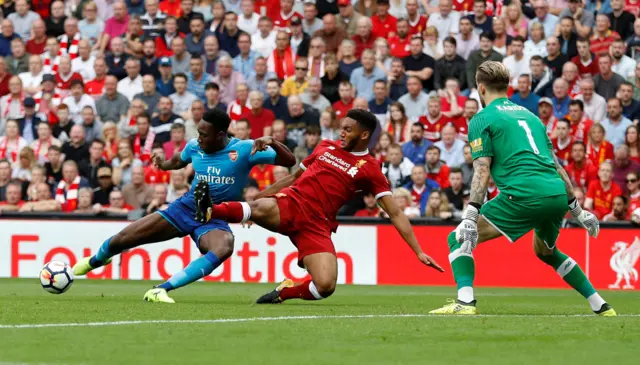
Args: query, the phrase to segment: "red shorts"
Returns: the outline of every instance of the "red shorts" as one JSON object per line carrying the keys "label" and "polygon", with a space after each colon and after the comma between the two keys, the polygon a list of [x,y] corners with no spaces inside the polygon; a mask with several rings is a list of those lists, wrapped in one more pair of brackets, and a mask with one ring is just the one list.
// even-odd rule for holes
{"label": "red shorts", "polygon": [[311,254],[328,252],[336,255],[335,248],[331,239],[331,235],[332,231],[330,221],[318,213],[302,200],[291,195],[289,189],[285,189],[280,193],[274,195],[277,201],[280,213],[280,224],[277,231],[282,234],[288,236],[298,250],[298,265],[304,269],[303,258]]}

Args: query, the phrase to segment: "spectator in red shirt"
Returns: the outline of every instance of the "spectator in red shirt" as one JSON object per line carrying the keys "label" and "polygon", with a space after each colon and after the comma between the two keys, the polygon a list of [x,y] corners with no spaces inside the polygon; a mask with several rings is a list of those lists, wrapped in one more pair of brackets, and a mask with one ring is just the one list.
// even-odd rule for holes
{"label": "spectator in red shirt", "polygon": [[463,108],[467,99],[467,97],[460,95],[460,84],[458,79],[454,78],[448,78],[445,83],[445,87],[442,91],[440,101],[441,99],[441,107],[442,113],[446,116],[450,118],[455,118],[461,116],[464,112]]}
{"label": "spectator in red shirt", "polygon": [[569,112],[568,116],[567,116],[571,123],[571,129],[570,133],[572,138],[576,141],[581,141],[583,142],[587,140],[590,130],[593,125],[593,121],[587,118],[584,112],[584,103],[580,100],[572,100],[569,104]]}
{"label": "spectator in red shirt", "polygon": [[270,110],[263,108],[264,97],[262,93],[258,91],[252,91],[249,95],[249,100],[251,107],[251,111],[246,111],[242,114],[241,119],[246,119],[251,127],[251,132],[250,139],[256,139],[265,136],[271,135],[271,127],[275,118],[274,113]]}
{"label": "spectator in red shirt", "polygon": [[585,191],[591,182],[598,179],[598,173],[597,168],[590,160],[586,158],[586,147],[584,143],[579,141],[577,141],[572,144],[571,157],[572,162],[565,168],[574,186],[580,187]]}
{"label": "spectator in red shirt", "polygon": [[372,23],[372,28],[376,38],[382,37],[383,38],[387,38],[393,35],[395,35],[396,31],[397,19],[393,16],[389,14],[389,0],[377,0],[376,15],[371,17]]}
{"label": "spectator in red shirt", "polygon": [[629,197],[629,208],[628,212],[629,216],[631,215],[634,210],[640,208],[640,173],[636,172],[631,172],[627,174],[625,182]]}
{"label": "spectator in red shirt", "polygon": [[272,165],[261,164],[253,167],[248,175],[257,182],[260,191],[262,191],[268,187],[275,182],[274,172],[273,174],[274,166]]}
{"label": "spectator in red shirt", "polygon": [[[144,168],[145,183],[150,185],[155,184],[165,184],[169,183],[171,175],[171,171],[166,171],[159,169],[155,164],[151,164]],[[161,157],[164,160],[166,156],[163,148],[158,146],[152,149],[152,155]]]}
{"label": "spectator in red shirt", "polygon": [[418,121],[425,125],[425,138],[433,142],[438,142],[441,138],[441,131],[444,126],[451,123],[451,119],[442,113],[441,99],[437,96],[429,97],[427,115],[420,117]]}
{"label": "spectator in red shirt", "polygon": [[599,13],[596,17],[594,32],[590,39],[590,51],[596,55],[608,54],[610,47],[616,39],[620,39],[620,35],[617,32],[610,30],[610,21],[607,15],[603,13]]}
{"label": "spectator in red shirt", "polygon": [[623,144],[616,149],[615,153],[615,157],[613,163],[614,167],[614,171],[612,181],[619,186],[620,186],[625,194],[628,193],[626,186],[625,180],[628,173],[640,171],[640,164],[634,161],[629,158],[629,148]]}
{"label": "spectator in red shirt", "polygon": [[185,128],[184,124],[180,123],[172,123],[170,130],[170,141],[164,143],[163,147],[165,154],[165,156],[169,156],[169,158],[182,151],[186,145],[185,134]]}
{"label": "spectator in red shirt", "polygon": [[347,112],[353,108],[354,92],[352,84],[348,81],[342,81],[339,85],[339,91],[340,99],[332,105],[333,109],[335,110],[337,119],[340,120],[345,116],[346,116]]}
{"label": "spectator in red shirt", "polygon": [[578,55],[574,56],[570,61],[576,65],[577,65],[579,78],[586,78],[595,77],[599,72],[598,60],[596,55],[591,52],[591,45],[589,39],[584,38],[580,38],[577,42],[577,47]]}
{"label": "spectator in red shirt", "polygon": [[423,30],[425,30],[427,25],[427,17],[419,14],[418,9],[419,9],[419,5],[417,0],[406,0],[407,19],[409,27],[409,36],[416,34],[422,34]]}
{"label": "spectator in red shirt", "polygon": [[89,81],[85,85],[85,93],[91,96],[97,100],[103,95],[104,91],[105,77],[106,79],[108,68],[106,62],[103,58],[99,58],[94,61],[94,70],[96,75],[94,79]]}
{"label": "spectator in red shirt", "polygon": [[26,43],[26,50],[28,54],[35,55],[42,55],[45,51],[47,38],[45,24],[43,20],[40,19],[33,22],[32,26],[32,30],[33,36]]}
{"label": "spectator in red shirt", "polygon": [[372,193],[368,193],[363,197],[364,205],[365,203],[365,208],[357,211],[354,216],[359,217],[380,217],[380,209],[377,205],[377,201]]}
{"label": "spectator in red shirt", "polygon": [[615,196],[613,202],[612,211],[608,214],[603,217],[602,222],[610,222],[625,221],[629,219],[627,215],[628,209],[627,207],[628,201],[627,197],[623,196]]}
{"label": "spectator in red shirt", "polygon": [[300,20],[304,17],[293,9],[294,0],[280,0],[280,10],[273,18],[273,22],[275,30],[282,30],[290,32],[291,19],[296,15]]}
{"label": "spectator in red shirt", "polygon": [[553,138],[552,141],[554,152],[562,166],[567,166],[571,161],[572,147],[573,141],[570,134],[570,123],[567,119],[563,118],[563,119],[558,120],[556,127],[556,138]]}
{"label": "spectator in red shirt", "polygon": [[614,157],[614,148],[612,144],[605,139],[605,128],[600,124],[596,122],[591,129],[589,134],[590,138],[587,147],[587,156],[597,168],[603,162],[607,160],[612,160]]}
{"label": "spectator in red shirt", "polygon": [[428,178],[438,183],[442,189],[447,189],[450,185],[449,177],[450,169],[440,158],[441,150],[436,146],[433,145],[427,148],[426,157],[426,165],[425,165]]}
{"label": "spectator in red shirt", "polygon": [[626,130],[625,135],[625,145],[629,146],[629,151],[630,159],[639,163],[640,163],[640,145],[639,130],[638,126],[634,125],[630,125]]}
{"label": "spectator in red shirt", "polygon": [[113,190],[109,196],[109,205],[104,205],[96,204],[93,209],[94,212],[98,214],[100,213],[127,214],[136,208],[126,203],[123,195],[121,190]]}
{"label": "spectator in red shirt", "polygon": [[182,16],[181,1],[177,0],[165,0],[160,2],[159,8],[161,12],[168,15],[173,17],[178,18]]}
{"label": "spectator in red shirt", "polygon": [[467,99],[464,104],[464,108],[463,115],[453,121],[454,124],[458,132],[458,138],[464,141],[468,141],[468,126],[470,121],[477,113],[479,109],[479,102],[475,99]]}
{"label": "spectator in red shirt", "polygon": [[410,43],[411,39],[409,35],[409,22],[405,19],[399,19],[396,26],[397,30],[396,34],[388,38],[390,53],[393,57],[400,58],[408,57],[411,53],[410,48]]}
{"label": "spectator in red shirt", "polygon": [[376,38],[372,32],[372,22],[370,18],[366,17],[359,17],[357,23],[356,34],[352,38],[356,46],[355,53],[356,58],[361,59],[362,53],[365,49],[373,49]]}
{"label": "spectator in red shirt", "polygon": [[71,65],[71,60],[69,56],[65,55],[60,57],[60,62],[58,71],[55,75],[56,81],[56,88],[61,91],[61,97],[63,98],[70,94],[71,84],[72,80],[78,80],[83,82],[82,76],[77,72],[73,72]]}
{"label": "spectator in red shirt", "polygon": [[591,211],[600,219],[601,219],[612,210],[612,205],[614,197],[622,195],[622,191],[620,187],[612,181],[613,171],[613,166],[608,160],[600,164],[598,175],[601,180],[592,181],[589,185],[586,196],[585,204],[585,208]]}

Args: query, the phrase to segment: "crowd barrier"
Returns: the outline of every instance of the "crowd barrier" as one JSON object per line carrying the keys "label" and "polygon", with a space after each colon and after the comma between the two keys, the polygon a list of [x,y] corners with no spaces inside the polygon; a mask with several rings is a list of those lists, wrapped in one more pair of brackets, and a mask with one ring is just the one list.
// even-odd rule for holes
{"label": "crowd barrier", "polygon": [[[343,221],[333,239],[335,243],[339,265],[339,283],[377,285],[454,285],[448,260],[447,236],[452,229],[451,223],[417,222],[413,227],[424,250],[448,270],[442,274],[422,265],[392,226],[385,221],[348,219]],[[53,259],[75,264],[78,259],[96,251],[104,239],[118,232],[130,222],[91,217],[41,217],[33,216],[28,219],[1,217],[0,222],[0,277],[36,278],[43,264]],[[640,229],[624,225],[607,225],[602,227],[599,237],[595,239],[588,236],[585,230],[578,228],[563,228],[558,243],[559,247],[578,262],[598,289],[633,289],[640,286],[638,279],[640,248]],[[234,224],[235,250],[232,258],[203,280],[230,282],[278,282],[286,277],[298,281],[307,278],[307,272],[297,266],[297,252],[287,237],[272,233],[255,225],[248,229]],[[532,248],[532,232],[513,244],[502,238],[491,242],[479,245],[474,252],[477,270],[475,283],[479,286],[557,288],[566,286],[553,270],[536,258]],[[88,279],[142,279],[165,280],[199,255],[198,250],[189,237],[136,248],[114,258],[113,264],[89,274]]]}

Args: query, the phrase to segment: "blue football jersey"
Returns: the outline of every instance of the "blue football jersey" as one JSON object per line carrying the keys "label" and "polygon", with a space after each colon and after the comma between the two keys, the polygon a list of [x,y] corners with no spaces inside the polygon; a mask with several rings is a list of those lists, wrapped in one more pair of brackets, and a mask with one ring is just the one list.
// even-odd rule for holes
{"label": "blue football jersey", "polygon": [[197,139],[193,139],[188,142],[181,154],[181,160],[187,163],[191,163],[195,173],[195,177],[188,195],[192,193],[198,181],[203,180],[208,182],[210,193],[213,203],[217,204],[221,202],[239,200],[248,181],[251,168],[255,165],[262,164],[274,164],[276,155],[275,151],[270,147],[265,151],[251,155],[254,140],[240,140],[236,138],[232,138],[224,149],[211,154],[204,153],[199,146]]}

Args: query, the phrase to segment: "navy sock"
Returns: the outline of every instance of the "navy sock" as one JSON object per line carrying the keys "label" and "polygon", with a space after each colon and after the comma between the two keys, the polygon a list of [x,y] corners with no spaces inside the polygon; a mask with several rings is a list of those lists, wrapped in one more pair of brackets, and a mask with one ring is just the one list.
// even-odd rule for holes
{"label": "navy sock", "polygon": [[110,242],[113,237],[112,236],[105,240],[95,255],[90,258],[90,264],[92,268],[97,268],[103,266],[108,259],[122,252],[122,250],[115,248],[110,246]]}
{"label": "navy sock", "polygon": [[213,252],[208,252],[208,253],[193,261],[185,268],[181,271],[175,274],[164,283],[158,286],[168,291],[176,289],[189,284],[200,279],[214,271],[222,262]]}

